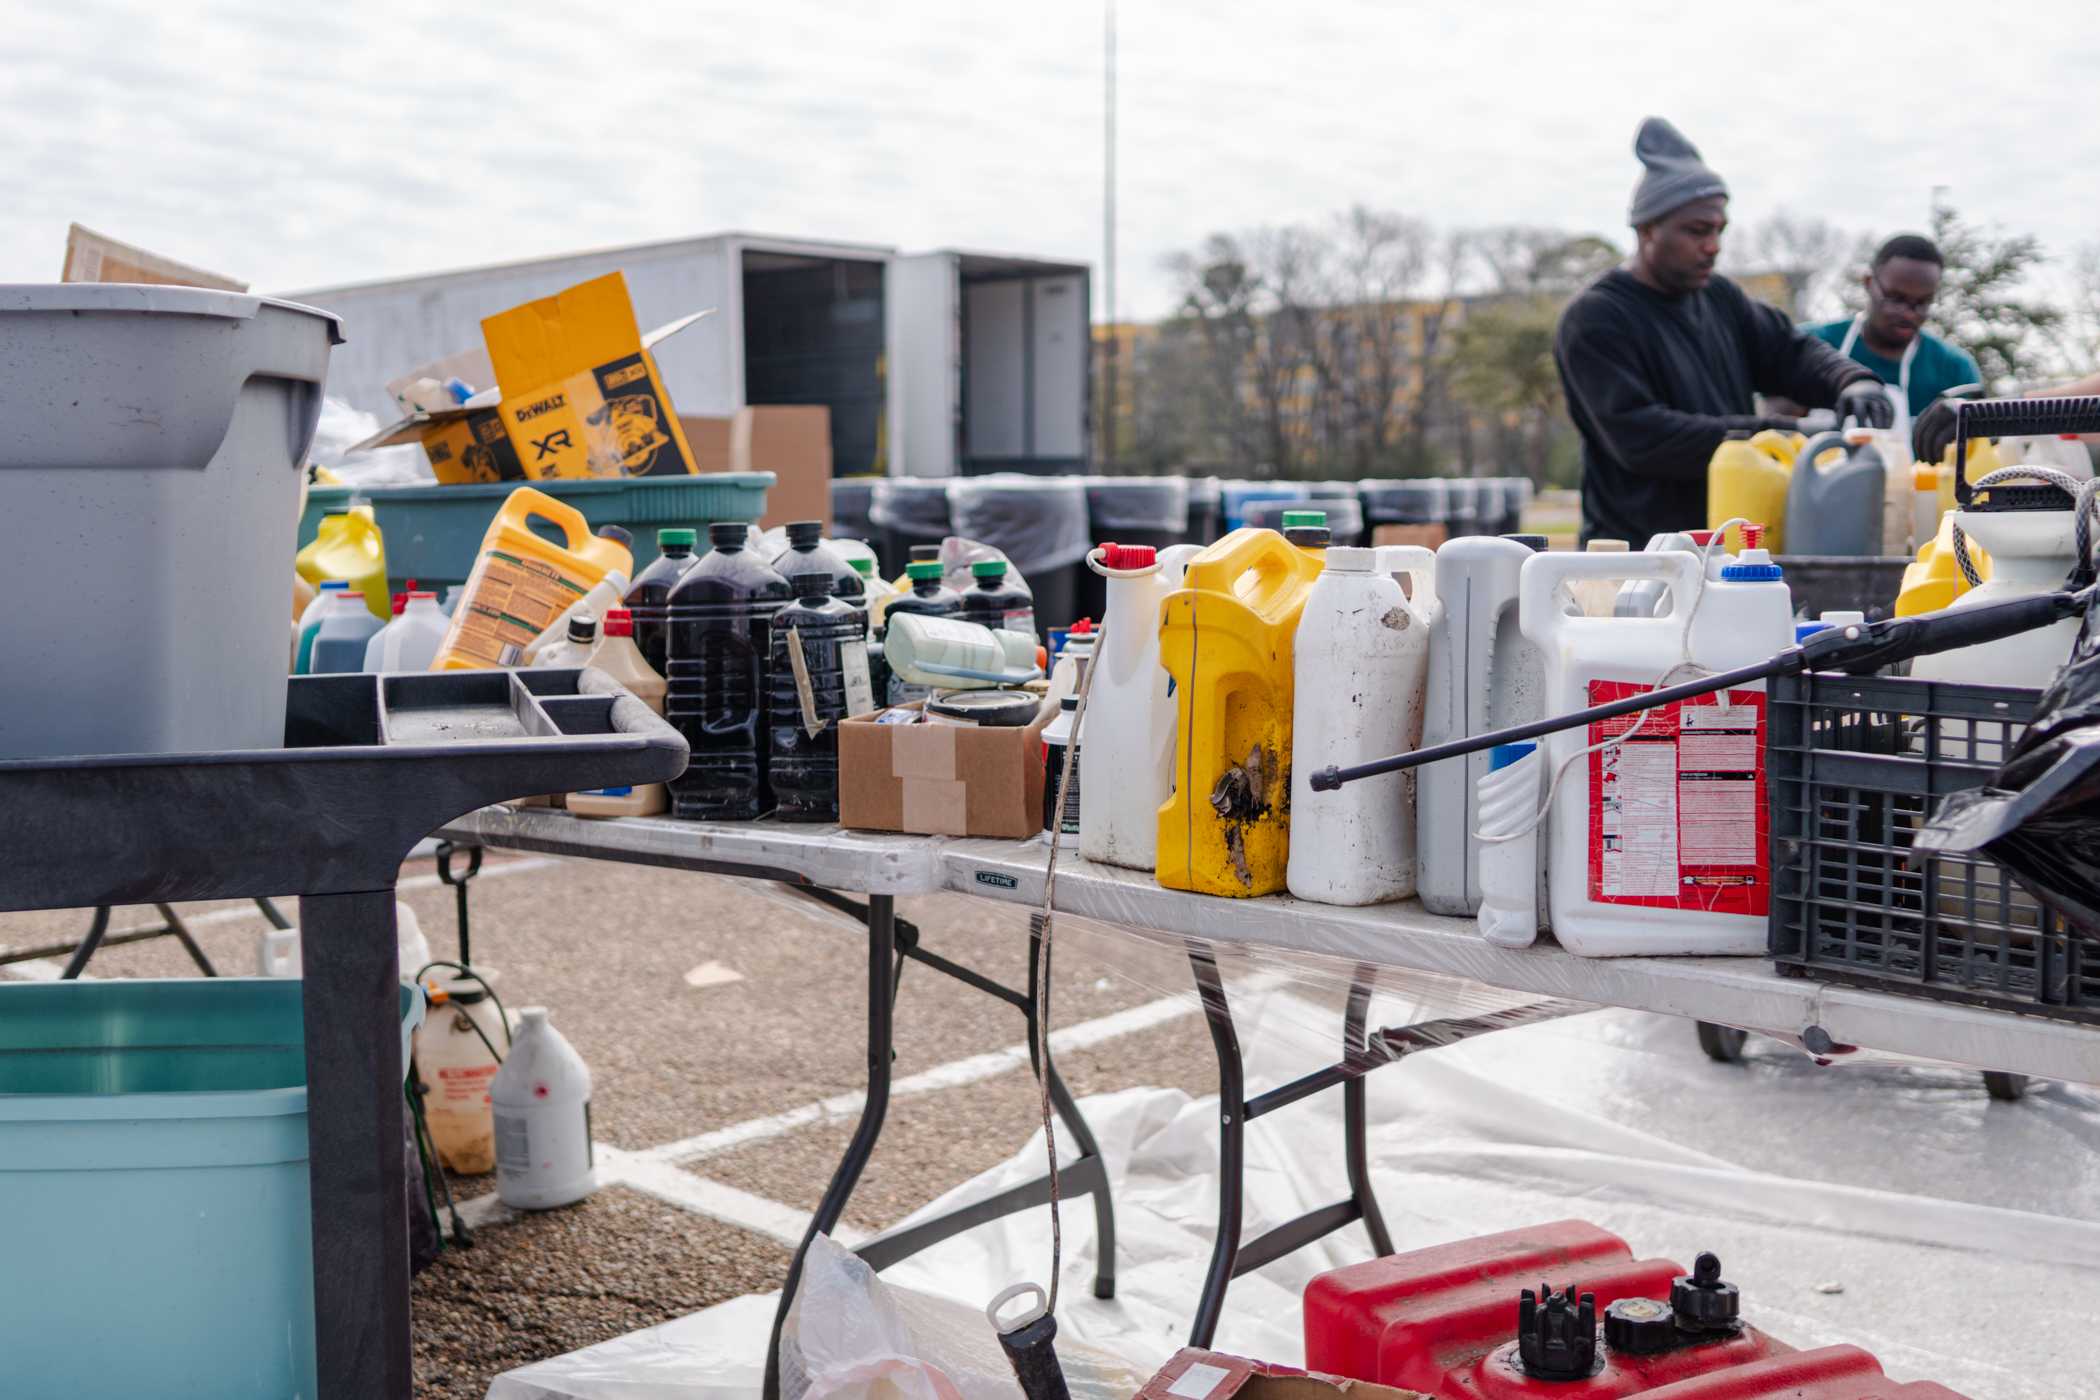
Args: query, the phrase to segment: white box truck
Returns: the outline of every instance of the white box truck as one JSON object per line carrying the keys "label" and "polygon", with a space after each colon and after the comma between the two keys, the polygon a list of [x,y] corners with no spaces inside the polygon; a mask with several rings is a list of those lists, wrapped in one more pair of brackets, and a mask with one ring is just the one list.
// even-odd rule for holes
{"label": "white box truck", "polygon": [[672,400],[680,413],[726,417],[747,404],[822,404],[830,408],[835,472],[843,476],[879,471],[940,476],[1001,470],[1080,471],[1090,458],[1090,270],[1085,264],[945,251],[901,256],[886,246],[727,233],[383,281],[283,293],[343,316],[346,341],[331,359],[327,392],[389,422],[397,413],[383,386],[406,369],[481,343],[481,318],[614,270],[623,272],[643,328],[710,306],[718,313],[664,343],[656,355]]}

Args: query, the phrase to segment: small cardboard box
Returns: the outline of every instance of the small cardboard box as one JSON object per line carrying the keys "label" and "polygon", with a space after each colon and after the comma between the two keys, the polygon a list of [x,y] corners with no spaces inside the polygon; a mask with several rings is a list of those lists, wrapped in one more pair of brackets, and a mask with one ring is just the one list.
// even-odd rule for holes
{"label": "small cardboard box", "polygon": [[69,282],[179,285],[245,293],[246,283],[184,264],[72,223],[68,228],[62,281]]}
{"label": "small cardboard box", "polygon": [[725,472],[734,470],[731,463],[732,418],[716,416],[680,415],[679,422],[701,473]]}
{"label": "small cardboard box", "polygon": [[766,528],[800,520],[818,520],[828,533],[832,519],[830,490],[833,468],[829,408],[822,405],[758,405],[741,408],[731,421],[730,470],[772,472],[777,480],[768,493],[766,512],[759,523]]}
{"label": "small cardboard box", "polygon": [[1447,527],[1439,523],[1423,525],[1379,525],[1373,528],[1371,544],[1375,547],[1406,545],[1416,545],[1435,550],[1447,541],[1448,535]]}
{"label": "small cardboard box", "polygon": [[1182,1348],[1141,1389],[1137,1400],[1433,1400],[1421,1392],[1270,1364],[1198,1348]]}
{"label": "small cardboard box", "polygon": [[482,328],[496,383],[503,387],[498,410],[528,478],[638,477],[697,473],[697,468],[650,349],[655,343],[698,319],[696,315],[643,335],[638,328],[623,275],[617,271],[484,319]]}
{"label": "small cardboard box", "polygon": [[879,723],[883,711],[848,718],[839,725],[838,746],[841,824],[849,828],[917,834],[1026,839],[1043,830],[1044,780],[1043,729],[1055,715],[1047,703],[1027,727],[987,727],[925,723]]}

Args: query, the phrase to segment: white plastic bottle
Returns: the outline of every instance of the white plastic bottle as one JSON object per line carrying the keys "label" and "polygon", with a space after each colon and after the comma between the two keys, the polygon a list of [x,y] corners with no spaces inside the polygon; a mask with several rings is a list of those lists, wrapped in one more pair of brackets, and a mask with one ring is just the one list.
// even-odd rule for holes
{"label": "white plastic bottle", "polygon": [[1087,859],[1140,870],[1156,868],[1158,809],[1172,795],[1176,714],[1170,676],[1160,663],[1159,620],[1164,597],[1180,586],[1186,563],[1201,547],[1180,544],[1158,552],[1151,547],[1106,544],[1089,554],[1089,565],[1106,578],[1102,639],[1088,703],[1080,766],[1082,785],[1091,798],[1081,810],[1080,853]]}
{"label": "white plastic bottle", "polygon": [[[658,715],[663,715],[668,683],[652,669],[633,640],[633,616],[627,608],[613,608],[606,615],[599,644],[589,663],[606,673]],[[668,791],[664,784],[571,792],[566,798],[566,809],[579,816],[601,818],[656,815],[669,809]]]}
{"label": "white plastic bottle", "polygon": [[[1581,955],[1754,954],[1765,949],[1770,877],[1764,762],[1766,717],[1761,683],[1547,736],[1543,750],[1546,773],[1562,773],[1548,820],[1549,923],[1561,945]],[[1678,669],[1687,659],[1712,671],[1726,670],[1777,654],[1793,644],[1791,609],[1776,569],[1747,547],[1737,563],[1700,590],[1701,559],[1676,551],[1621,556],[1539,555],[1525,564],[1520,583],[1520,626],[1544,653],[1547,713],[1572,713],[1694,676]],[[1564,612],[1557,595],[1568,584],[1629,577],[1659,578],[1670,585],[1670,610],[1657,617],[1587,617]]]}
{"label": "white plastic bottle", "polygon": [[517,1209],[548,1209],[582,1200],[597,1189],[589,1110],[592,1085],[589,1069],[570,1043],[548,1022],[545,1008],[521,1008],[516,1035],[502,1067],[491,1081],[498,1194],[503,1203]]}
{"label": "white plastic bottle", "polygon": [[1525,947],[1534,943],[1543,921],[1539,895],[1539,808],[1544,799],[1541,758],[1536,743],[1503,744],[1490,751],[1489,771],[1479,780],[1480,860],[1481,903],[1476,925],[1486,941],[1508,947]]}
{"label": "white plastic bottle", "polygon": [[1065,641],[1051,667],[1046,699],[1053,703],[1060,701],[1065,695],[1076,694],[1083,682],[1086,669],[1092,662],[1097,636],[1091,620],[1083,618],[1076,621],[1066,634]]}
{"label": "white plastic bottle", "polygon": [[1034,637],[948,616],[900,612],[888,623],[884,644],[885,657],[893,677],[907,684],[944,689],[1018,684],[1040,677]]}
{"label": "white plastic bottle", "polygon": [[434,592],[414,591],[407,595],[403,608],[367,645],[364,668],[369,673],[427,671],[445,637],[449,622],[439,607]]}
{"label": "white plastic bottle", "polygon": [[566,609],[524,649],[522,663],[527,666],[539,664],[538,657],[541,652],[566,637],[572,636],[571,625],[578,616],[586,614],[594,619],[605,617],[607,611],[621,606],[630,583],[628,576],[617,570],[611,570],[583,596]]}
{"label": "white plastic bottle", "polygon": [[481,1175],[495,1168],[495,1151],[489,1087],[500,1065],[490,1046],[502,1048],[507,1038],[502,1019],[485,990],[471,978],[456,978],[433,983],[431,1007],[414,1040],[417,1075],[425,1094],[424,1107],[433,1144],[444,1166],[461,1175]]}
{"label": "white plastic bottle", "polygon": [[567,614],[566,635],[560,640],[539,648],[528,664],[534,668],[579,668],[591,665],[601,645],[600,629],[597,614],[572,612]]}
{"label": "white plastic bottle", "polygon": [[[1420,739],[1430,633],[1438,613],[1433,552],[1413,546],[1367,549],[1332,546],[1325,551],[1324,569],[1308,593],[1295,637],[1290,840],[1286,881],[1292,896],[1334,905],[1365,905],[1409,897],[1415,889],[1415,793],[1411,772],[1356,782],[1333,792],[1313,792],[1310,777],[1328,766],[1349,766],[1415,748]],[[1413,580],[1410,598],[1393,575],[1401,572]]]}
{"label": "white plastic bottle", "polygon": [[[1495,537],[1467,537],[1445,543],[1437,552],[1437,589],[1441,616],[1432,628],[1421,744],[1427,747],[1540,719],[1544,682],[1539,649],[1519,631],[1517,602],[1521,569],[1535,552],[1520,541]],[[1489,766],[1487,752],[1427,765],[1417,771],[1417,891],[1425,907],[1436,914],[1471,917],[1480,907],[1477,783]]]}
{"label": "white plastic bottle", "polygon": [[[284,929],[266,928],[258,938],[258,976],[296,979],[303,976],[303,956],[299,930],[296,926]],[[396,901],[398,963],[401,980],[411,983],[431,960],[431,950],[412,906]]]}

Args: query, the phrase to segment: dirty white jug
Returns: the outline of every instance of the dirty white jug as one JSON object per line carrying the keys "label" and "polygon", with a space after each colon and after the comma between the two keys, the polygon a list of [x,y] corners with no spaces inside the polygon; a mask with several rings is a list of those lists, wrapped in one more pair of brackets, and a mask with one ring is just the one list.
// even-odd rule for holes
{"label": "dirty white jug", "polygon": [[548,1021],[544,1007],[521,1008],[517,1033],[502,1065],[489,1086],[493,1110],[498,1194],[503,1203],[517,1209],[545,1209],[572,1203],[592,1194],[597,1187],[589,1115],[592,1081],[588,1067],[570,1044]]}
{"label": "dirty white jug", "polygon": [[[1438,615],[1435,554],[1417,545],[1366,549],[1334,546],[1325,551],[1325,567],[1307,595],[1294,640],[1291,835],[1285,883],[1293,896],[1322,903],[1355,906],[1406,898],[1415,890],[1415,782],[1411,771],[1369,779],[1329,792],[1313,792],[1311,774],[1331,766],[1347,767],[1412,749],[1419,745],[1431,630]],[[1405,573],[1412,583],[1411,598],[1393,576]]]}
{"label": "dirty white jug", "polygon": [[449,626],[449,620],[440,609],[434,592],[415,591],[408,594],[402,611],[372,637],[367,646],[364,668],[367,672],[412,672],[427,671],[441,646]]}
{"label": "dirty white jug", "polygon": [[1088,565],[1106,578],[1103,629],[1085,716],[1085,741],[1079,753],[1080,785],[1089,796],[1080,813],[1080,853],[1087,859],[1140,870],[1156,868],[1159,808],[1172,795],[1176,714],[1170,676],[1160,661],[1160,610],[1166,595],[1180,587],[1186,562],[1202,547],[1181,544],[1157,551],[1153,547],[1104,544],[1089,554]]}

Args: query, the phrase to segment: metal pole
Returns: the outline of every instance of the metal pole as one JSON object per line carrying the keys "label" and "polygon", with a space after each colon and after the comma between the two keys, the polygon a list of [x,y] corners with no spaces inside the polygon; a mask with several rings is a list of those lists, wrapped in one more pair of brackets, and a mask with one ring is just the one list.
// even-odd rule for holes
{"label": "metal pole", "polygon": [[1103,464],[1111,470],[1116,462],[1119,407],[1118,359],[1120,352],[1116,289],[1116,32],[1115,0],[1105,0],[1104,180],[1104,318],[1106,323],[1104,409],[1103,416]]}

